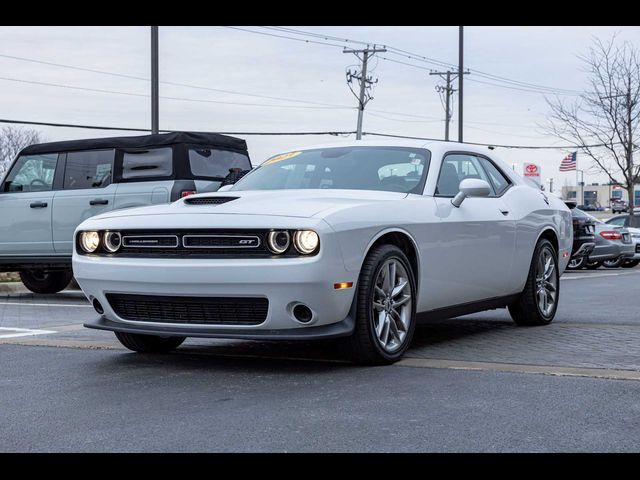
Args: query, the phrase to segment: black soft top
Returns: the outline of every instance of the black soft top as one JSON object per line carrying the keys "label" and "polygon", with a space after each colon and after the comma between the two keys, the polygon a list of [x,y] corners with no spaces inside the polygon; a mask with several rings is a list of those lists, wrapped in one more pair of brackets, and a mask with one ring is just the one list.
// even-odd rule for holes
{"label": "black soft top", "polygon": [[154,134],[138,136],[132,136],[86,139],[44,143],[32,145],[22,149],[21,154],[41,154],[48,153],[100,149],[123,148],[143,148],[169,146],[177,144],[192,144],[205,146],[226,148],[246,152],[248,148],[244,139],[213,133],[191,132],[171,132],[173,133]]}

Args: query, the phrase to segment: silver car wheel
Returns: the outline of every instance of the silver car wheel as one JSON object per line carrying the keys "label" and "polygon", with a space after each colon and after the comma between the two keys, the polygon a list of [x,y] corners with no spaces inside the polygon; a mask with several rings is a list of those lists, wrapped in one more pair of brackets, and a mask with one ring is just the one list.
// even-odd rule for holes
{"label": "silver car wheel", "polygon": [[553,311],[557,300],[558,280],[556,273],[556,262],[553,253],[547,248],[542,250],[538,259],[536,270],[536,297],[540,311],[545,317],[550,315]]}
{"label": "silver car wheel", "polygon": [[379,270],[374,285],[374,290],[372,302],[372,314],[375,332],[379,344],[386,353],[394,353],[402,347],[410,327],[412,307],[412,290],[409,276],[401,261],[393,257],[384,262]]}

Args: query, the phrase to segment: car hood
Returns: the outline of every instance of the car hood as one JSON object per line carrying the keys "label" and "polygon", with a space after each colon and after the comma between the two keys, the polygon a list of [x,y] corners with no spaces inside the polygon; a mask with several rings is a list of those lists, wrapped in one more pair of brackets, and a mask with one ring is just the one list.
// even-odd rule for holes
{"label": "car hood", "polygon": [[[301,218],[322,217],[322,212],[380,202],[399,200],[407,197],[406,193],[358,190],[335,190],[323,189],[319,190],[306,189],[302,190],[242,191],[230,191],[192,195],[171,204],[167,204],[118,210],[105,213],[92,218],[101,219],[134,216],[164,215],[171,214],[230,214],[297,217]],[[218,199],[228,201],[218,204],[200,203],[208,201],[212,202]]]}

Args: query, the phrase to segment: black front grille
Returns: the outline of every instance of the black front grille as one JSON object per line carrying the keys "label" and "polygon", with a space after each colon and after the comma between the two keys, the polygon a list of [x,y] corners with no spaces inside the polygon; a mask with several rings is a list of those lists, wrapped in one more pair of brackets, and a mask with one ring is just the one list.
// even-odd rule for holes
{"label": "black front grille", "polygon": [[185,203],[189,205],[217,205],[229,202],[240,197],[210,197],[188,198],[188,196],[186,200],[185,198]]}
{"label": "black front grille", "polygon": [[640,253],[640,243],[639,243],[637,244],[636,244],[635,248],[635,252],[638,253]]}
{"label": "black front grille", "polygon": [[125,230],[121,231],[123,238],[132,237],[140,237],[144,239],[171,237],[175,240],[166,246],[145,244],[130,246],[123,240],[123,247],[113,256],[134,258],[139,257],[150,258],[154,257],[169,258],[256,258],[295,257],[299,256],[292,244],[285,254],[276,255],[271,252],[267,245],[267,236],[270,230],[266,229],[188,229],[182,230],[159,229],[155,230]]}
{"label": "black front grille", "polygon": [[224,325],[258,325],[265,321],[268,310],[268,300],[264,298],[250,297],[191,297],[120,294],[106,294],[108,301],[115,313],[121,318],[128,320],[146,322],[188,324]]}

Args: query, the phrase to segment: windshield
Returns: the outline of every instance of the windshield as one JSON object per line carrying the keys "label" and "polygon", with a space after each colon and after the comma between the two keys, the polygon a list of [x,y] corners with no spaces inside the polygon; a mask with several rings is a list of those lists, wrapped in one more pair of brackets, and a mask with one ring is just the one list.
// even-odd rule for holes
{"label": "windshield", "polygon": [[375,190],[408,193],[422,193],[429,162],[430,155],[429,150],[400,147],[336,147],[332,148],[290,152],[272,157],[248,174],[235,185],[232,190],[318,189],[344,189]]}

